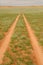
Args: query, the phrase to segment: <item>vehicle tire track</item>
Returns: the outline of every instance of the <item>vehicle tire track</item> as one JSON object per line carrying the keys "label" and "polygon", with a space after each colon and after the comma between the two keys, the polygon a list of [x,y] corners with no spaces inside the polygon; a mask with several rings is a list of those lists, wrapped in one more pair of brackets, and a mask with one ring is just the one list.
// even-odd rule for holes
{"label": "vehicle tire track", "polygon": [[0,63],[1,65],[4,55],[4,54],[6,51],[9,45],[12,35],[16,26],[18,20],[20,16],[19,14],[16,19],[9,30],[8,34],[5,36],[4,40],[0,49]]}
{"label": "vehicle tire track", "polygon": [[40,47],[36,37],[34,34],[33,30],[32,30],[30,25],[27,20],[24,14],[23,13],[24,22],[25,22],[28,33],[28,34],[30,38],[31,44],[32,45],[35,56],[36,60],[37,60],[37,64],[39,65],[43,65],[43,54]]}

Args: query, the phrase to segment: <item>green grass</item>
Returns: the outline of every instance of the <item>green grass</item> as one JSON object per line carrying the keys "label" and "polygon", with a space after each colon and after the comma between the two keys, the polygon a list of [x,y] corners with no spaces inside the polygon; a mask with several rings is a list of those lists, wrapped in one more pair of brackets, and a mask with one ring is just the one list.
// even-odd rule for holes
{"label": "green grass", "polygon": [[[6,65],[8,63],[8,65],[12,65],[16,63],[16,65],[22,65],[23,63],[24,65],[34,65],[33,62],[31,58],[29,55],[31,55],[32,53],[31,51],[28,51],[32,49],[32,47],[30,43],[30,41],[28,37],[28,33],[27,31],[22,17],[19,20],[15,29],[15,33],[13,35],[11,39],[11,41],[10,44],[8,48],[10,48],[6,51],[3,61],[4,62],[2,65]],[[9,63],[8,63],[8,60],[6,60],[6,57],[9,58],[10,60],[9,60]],[[23,53],[28,55],[23,56]],[[28,49],[25,47],[28,46]],[[7,61],[5,62],[5,60]],[[27,61],[25,61],[26,59]],[[23,53],[22,53],[23,50]],[[30,49],[28,50],[28,49]],[[31,47],[31,48],[30,47]]]}
{"label": "green grass", "polygon": [[30,14],[26,14],[26,17],[29,22],[31,26],[34,31],[34,32],[37,37],[40,44],[41,45],[43,46],[43,11],[42,13],[38,13]]}
{"label": "green grass", "polygon": [[7,14],[8,13],[4,14],[0,14],[0,40],[4,38],[5,34],[5,32],[6,34],[8,30],[13,23],[17,15],[18,14],[9,14],[11,13]]}

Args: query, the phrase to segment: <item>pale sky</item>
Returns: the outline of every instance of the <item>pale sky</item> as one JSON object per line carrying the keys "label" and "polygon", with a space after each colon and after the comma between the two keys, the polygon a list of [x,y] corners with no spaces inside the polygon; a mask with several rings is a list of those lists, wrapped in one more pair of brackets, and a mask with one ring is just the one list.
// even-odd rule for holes
{"label": "pale sky", "polygon": [[0,6],[8,6],[6,5],[11,6],[26,6],[39,5],[43,5],[43,0],[0,0]]}

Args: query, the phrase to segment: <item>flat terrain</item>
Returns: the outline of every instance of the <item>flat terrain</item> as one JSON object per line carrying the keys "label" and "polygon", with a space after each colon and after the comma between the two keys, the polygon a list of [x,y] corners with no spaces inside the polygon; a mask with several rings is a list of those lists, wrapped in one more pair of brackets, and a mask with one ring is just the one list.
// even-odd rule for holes
{"label": "flat terrain", "polygon": [[40,44],[43,48],[43,11],[42,13],[38,13],[30,14],[26,14],[26,17],[29,22],[31,26],[34,31],[34,33],[37,37],[38,42],[39,40],[39,46]]}
{"label": "flat terrain", "polygon": [[1,12],[0,17],[0,46],[3,44],[1,44],[4,40],[4,38],[7,34],[9,30],[9,29],[13,23],[17,15],[18,14],[12,14],[8,13],[10,14],[5,13],[4,15],[4,13],[2,14]]}
{"label": "flat terrain", "polygon": [[[42,62],[43,58],[43,6],[39,6],[25,7],[11,7],[7,6],[9,7],[0,7],[0,65],[43,65],[43,60]],[[18,15],[19,14],[21,15]]]}
{"label": "flat terrain", "polygon": [[[14,31],[16,25],[20,15],[19,16],[18,15],[16,19],[9,30],[8,34],[6,35],[2,44],[2,47],[0,49],[0,65],[2,62],[2,60],[4,56],[4,52],[5,53],[8,46],[9,46],[10,40]],[[2,51],[2,52],[1,53],[1,51]]]}
{"label": "flat terrain", "polygon": [[39,45],[39,44],[35,35],[34,34],[34,33],[30,25],[25,16],[24,14],[23,16],[26,26],[28,33],[28,34],[30,38],[31,44],[33,48],[36,59],[37,59],[38,65],[43,65],[43,60],[42,62],[43,58],[43,53],[42,53],[40,48]]}

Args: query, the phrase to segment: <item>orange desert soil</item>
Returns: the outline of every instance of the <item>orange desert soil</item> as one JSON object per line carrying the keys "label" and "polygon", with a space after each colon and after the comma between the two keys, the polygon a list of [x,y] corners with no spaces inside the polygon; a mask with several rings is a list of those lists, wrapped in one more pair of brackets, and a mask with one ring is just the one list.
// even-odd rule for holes
{"label": "orange desert soil", "polygon": [[12,35],[16,26],[18,20],[20,16],[19,14],[16,19],[9,30],[8,34],[5,36],[4,40],[0,49],[0,63],[1,65],[4,55],[4,54],[6,51],[9,45]]}
{"label": "orange desert soil", "polygon": [[39,65],[43,65],[43,54],[38,42],[36,36],[34,35],[34,31],[32,30],[30,25],[27,20],[24,14],[23,15],[24,21],[26,25],[29,37],[30,37],[31,45],[32,45],[35,56],[36,60],[37,60],[37,64]]}

